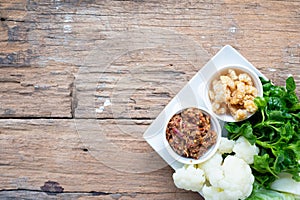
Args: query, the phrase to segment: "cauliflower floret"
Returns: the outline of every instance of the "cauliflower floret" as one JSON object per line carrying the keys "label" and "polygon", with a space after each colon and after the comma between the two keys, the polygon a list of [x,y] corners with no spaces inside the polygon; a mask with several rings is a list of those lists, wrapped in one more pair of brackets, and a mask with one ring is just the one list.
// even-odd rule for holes
{"label": "cauliflower floret", "polygon": [[214,170],[214,168],[221,166],[221,165],[223,161],[222,155],[221,154],[217,152],[218,153],[216,153],[209,159],[203,163],[199,164],[198,164],[200,168],[204,170],[205,173],[207,173]]}
{"label": "cauliflower floret", "polygon": [[179,188],[192,191],[199,192],[202,188],[205,181],[204,171],[202,169],[196,168],[192,165],[187,166],[189,167],[183,167],[177,170],[176,171],[173,175],[173,179],[176,186]]}
{"label": "cauliflower floret", "polygon": [[206,184],[203,188],[203,195],[205,198],[205,200],[239,200],[236,197],[237,195],[238,197],[240,192],[236,190],[233,191],[225,190],[222,188],[211,186],[206,186]]}
{"label": "cauliflower floret", "polygon": [[205,196],[205,200],[232,200],[230,196],[228,197],[227,195],[222,188],[220,188],[212,186],[206,186],[205,184],[202,191],[203,193],[204,198]]}
{"label": "cauliflower floret", "polygon": [[220,146],[219,144],[218,152],[222,154],[226,153],[230,153],[234,150],[233,149],[235,142],[232,140],[230,140],[224,137],[221,137]]}
{"label": "cauliflower floret", "polygon": [[242,135],[236,142],[233,148],[233,152],[235,152],[235,156],[242,159],[247,163],[249,164],[253,164],[254,160],[254,155],[258,155],[259,151],[259,147],[258,149],[255,144],[253,145],[250,144],[247,139],[245,139]]}
{"label": "cauliflower floret", "polygon": [[[243,160],[235,156],[227,156],[224,160],[224,162],[222,166],[224,171],[224,178],[220,183],[219,187],[224,187],[224,189],[228,189],[237,190],[241,192],[241,196],[237,199],[242,199],[248,197],[250,194],[252,190],[252,185],[254,181],[254,177],[252,174],[250,166]],[[242,185],[243,187],[240,186]]]}
{"label": "cauliflower floret", "polygon": [[217,152],[214,156],[205,162],[199,165],[199,166],[205,173],[206,179],[212,184],[217,184],[223,177],[224,179],[223,172],[221,166],[223,159],[221,154]]}
{"label": "cauliflower floret", "polygon": [[[202,191],[203,195],[206,200],[244,200],[251,194],[254,180],[254,176],[252,174],[251,169],[248,163],[253,162],[253,156],[259,152],[255,145],[251,145],[244,137],[241,137],[235,142],[226,138],[222,138],[219,148],[215,155],[204,163],[198,164],[198,168],[195,168],[193,164],[179,169],[172,175],[176,186],[183,189],[195,191]],[[235,152],[235,156],[228,155],[224,160],[221,154]]]}
{"label": "cauliflower floret", "polygon": [[[204,198],[207,200],[232,200],[245,199],[251,194],[252,190],[252,185],[254,181],[254,176],[252,175],[250,166],[243,160],[234,156],[227,156],[224,161],[221,167],[223,174],[223,178],[218,181],[219,182],[214,183],[210,182],[210,186],[204,185],[203,190]],[[211,173],[208,178],[209,180],[213,178],[214,174]]]}

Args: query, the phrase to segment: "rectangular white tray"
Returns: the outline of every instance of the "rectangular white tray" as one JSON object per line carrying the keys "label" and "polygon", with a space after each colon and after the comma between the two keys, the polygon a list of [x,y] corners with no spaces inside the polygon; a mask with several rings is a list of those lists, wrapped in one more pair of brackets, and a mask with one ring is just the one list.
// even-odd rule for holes
{"label": "rectangular white tray", "polygon": [[[202,98],[200,98],[204,96],[203,92],[207,86],[207,82],[206,77],[208,77],[217,70],[221,67],[225,65],[235,65],[235,64],[247,66],[259,76],[266,78],[262,73],[258,70],[238,52],[234,48],[229,45],[226,45],[213,57],[210,60],[206,65],[199,70],[196,74],[184,87],[168,104],[165,108],[152,123],[149,127],[145,132],[143,136],[144,138],[161,157],[175,170],[182,167],[184,164],[180,163],[172,158],[165,147],[163,142],[164,130],[164,125],[174,111],[181,107],[188,107],[197,106],[206,107]],[[223,129],[224,123],[220,121],[221,128]]]}

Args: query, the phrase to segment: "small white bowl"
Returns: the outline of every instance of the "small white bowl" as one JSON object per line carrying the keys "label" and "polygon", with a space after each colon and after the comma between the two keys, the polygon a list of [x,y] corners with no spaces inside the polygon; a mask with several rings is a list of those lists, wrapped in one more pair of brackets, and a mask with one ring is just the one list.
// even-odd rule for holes
{"label": "small white bowl", "polygon": [[220,67],[218,71],[217,71],[210,77],[208,79],[207,85],[205,89],[204,101],[206,106],[210,112],[214,114],[218,119],[227,122],[233,122],[242,121],[247,119],[253,115],[255,113],[248,113],[247,117],[246,118],[241,120],[237,120],[229,113],[221,114],[217,114],[213,112],[212,105],[211,101],[209,97],[209,90],[211,89],[212,81],[219,78],[222,75],[227,73],[229,69],[233,69],[238,71],[247,73],[251,78],[255,88],[257,89],[257,96],[262,97],[263,95],[263,89],[262,84],[257,74],[247,67],[242,65],[234,64],[236,65],[227,65]]}
{"label": "small white bowl", "polygon": [[[186,164],[198,164],[204,162],[213,156],[216,152],[220,144],[222,133],[222,131],[219,122],[216,117],[215,117],[209,113],[206,109],[202,107],[195,106],[193,107],[189,107],[181,109],[174,113],[170,118],[165,124],[164,128],[163,141],[166,148],[168,152],[176,161]],[[209,116],[210,118],[211,129],[215,131],[217,135],[217,139],[215,144],[208,149],[199,159],[188,158],[180,155],[175,152],[170,145],[166,138],[166,130],[169,122],[175,114],[177,114],[188,108],[196,108],[202,111],[204,114]]]}

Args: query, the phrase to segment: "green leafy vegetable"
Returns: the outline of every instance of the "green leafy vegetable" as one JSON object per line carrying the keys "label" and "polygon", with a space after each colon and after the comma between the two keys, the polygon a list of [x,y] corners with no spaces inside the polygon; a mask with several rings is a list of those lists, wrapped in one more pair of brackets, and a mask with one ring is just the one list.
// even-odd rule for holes
{"label": "green leafy vegetable", "polygon": [[[263,85],[263,97],[257,97],[254,101],[259,110],[252,117],[245,121],[234,123],[227,123],[225,126],[229,134],[229,139],[236,139],[241,136],[243,136],[252,144],[256,144],[260,149],[260,154],[254,157],[254,162],[251,167],[257,183],[261,185],[261,187],[266,189],[270,188],[270,184],[277,178],[279,173],[285,172],[291,174],[294,180],[300,181],[300,163],[299,165],[300,155],[300,103],[295,91],[296,89],[296,85],[293,77],[286,78],[286,85],[285,87],[273,85],[269,80],[260,79]],[[253,199],[269,199],[264,196],[260,198],[257,195],[251,199]],[[276,199],[275,197],[271,199]]]}
{"label": "green leafy vegetable", "polygon": [[293,77],[288,77],[286,81],[286,86],[287,92],[294,92],[296,88],[296,85],[294,80]]}

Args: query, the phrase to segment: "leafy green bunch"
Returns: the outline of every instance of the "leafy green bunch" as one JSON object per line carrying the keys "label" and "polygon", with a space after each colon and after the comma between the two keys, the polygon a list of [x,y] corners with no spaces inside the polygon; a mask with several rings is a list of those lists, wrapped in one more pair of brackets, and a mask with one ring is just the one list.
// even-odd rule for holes
{"label": "leafy green bunch", "polygon": [[270,184],[277,178],[279,173],[284,172],[292,174],[292,178],[297,181],[300,181],[300,122],[300,103],[295,91],[296,89],[296,85],[293,77],[286,78],[286,86],[276,86],[271,81],[260,78],[263,85],[263,97],[257,97],[254,101],[258,108],[258,111],[250,118],[245,121],[234,123],[227,123],[225,126],[229,134],[229,139],[236,139],[241,136],[244,136],[252,144],[256,144],[260,150],[259,155],[254,157],[254,162],[251,166],[256,182],[264,188],[270,188]]}

